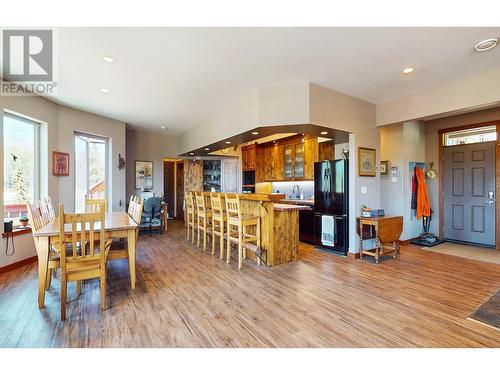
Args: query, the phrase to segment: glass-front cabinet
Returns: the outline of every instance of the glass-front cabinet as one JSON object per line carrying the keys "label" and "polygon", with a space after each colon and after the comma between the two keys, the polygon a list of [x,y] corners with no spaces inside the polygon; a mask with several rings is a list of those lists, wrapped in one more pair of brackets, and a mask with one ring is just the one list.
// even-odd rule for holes
{"label": "glass-front cabinet", "polygon": [[294,170],[294,178],[304,178],[304,145],[305,144],[302,143],[295,145]]}
{"label": "glass-front cabinet", "polygon": [[293,145],[289,145],[284,147],[284,177],[285,179],[289,179],[293,178]]}
{"label": "glass-front cabinet", "polygon": [[284,146],[284,179],[300,179],[304,178],[304,143],[297,143],[293,144]]}

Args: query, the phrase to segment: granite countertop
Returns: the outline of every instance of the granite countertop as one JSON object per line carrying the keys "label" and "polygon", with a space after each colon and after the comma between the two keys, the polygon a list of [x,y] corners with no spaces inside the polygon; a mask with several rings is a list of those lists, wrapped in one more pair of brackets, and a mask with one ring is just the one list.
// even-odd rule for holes
{"label": "granite countertop", "polygon": [[288,204],[302,205],[306,205],[310,206],[314,205],[314,199],[307,200],[293,199],[283,199],[279,201],[279,203]]}
{"label": "granite countertop", "polygon": [[273,206],[275,211],[291,211],[298,210],[296,211],[305,210],[312,210],[312,208],[310,206],[304,205],[290,204],[276,203]]}

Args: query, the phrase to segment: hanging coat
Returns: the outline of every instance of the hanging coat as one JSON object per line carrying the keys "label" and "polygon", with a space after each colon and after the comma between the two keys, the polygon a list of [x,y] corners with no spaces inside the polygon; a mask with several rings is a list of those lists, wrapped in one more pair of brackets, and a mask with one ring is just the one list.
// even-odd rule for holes
{"label": "hanging coat", "polygon": [[417,191],[418,187],[416,174],[415,171],[415,167],[414,169],[413,174],[411,177],[412,192],[411,201],[411,208],[412,210],[416,210],[417,208]]}
{"label": "hanging coat", "polygon": [[428,199],[427,188],[423,171],[418,167],[415,168],[415,173],[417,180],[417,208],[416,215],[417,219],[421,219],[422,216],[430,216],[431,213],[429,201]]}

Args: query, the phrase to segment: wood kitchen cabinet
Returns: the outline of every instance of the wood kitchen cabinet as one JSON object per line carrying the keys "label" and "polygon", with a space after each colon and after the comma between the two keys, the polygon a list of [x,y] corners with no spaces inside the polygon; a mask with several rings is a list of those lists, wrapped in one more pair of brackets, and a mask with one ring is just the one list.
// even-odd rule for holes
{"label": "wood kitchen cabinet", "polygon": [[255,144],[250,144],[252,145],[248,145],[241,148],[242,154],[242,169],[243,171],[248,170],[252,170],[256,169],[256,162],[257,156],[256,158],[257,145]]}
{"label": "wood kitchen cabinet", "polygon": [[[255,169],[255,181],[258,182],[292,180],[310,180],[314,179],[314,164],[318,159],[318,146],[317,137],[311,136],[302,136],[300,135],[287,138],[274,142],[270,142],[261,144],[242,147],[242,170]],[[255,157],[251,154],[254,153]]]}
{"label": "wood kitchen cabinet", "polygon": [[314,179],[314,164],[318,159],[318,147],[317,138],[315,137],[306,136],[304,137],[295,138],[292,143],[284,145],[283,150],[284,159],[283,161],[284,171],[283,175],[284,179],[298,180],[305,179]]}

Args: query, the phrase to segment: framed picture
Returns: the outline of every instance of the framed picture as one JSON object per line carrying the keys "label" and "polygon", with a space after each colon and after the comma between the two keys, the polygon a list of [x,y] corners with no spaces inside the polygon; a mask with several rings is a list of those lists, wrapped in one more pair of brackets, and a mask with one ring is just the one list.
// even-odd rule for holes
{"label": "framed picture", "polygon": [[135,189],[139,190],[140,189],[144,189],[146,190],[153,189],[153,161],[145,161],[135,160]]}
{"label": "framed picture", "polygon": [[381,161],[380,164],[380,175],[383,176],[388,176],[389,174],[389,161]]}
{"label": "framed picture", "polygon": [[66,153],[54,151],[52,153],[52,174],[55,176],[69,176],[69,153]]}
{"label": "framed picture", "polygon": [[358,147],[358,176],[365,176],[374,177],[376,174],[376,150],[368,148]]}

